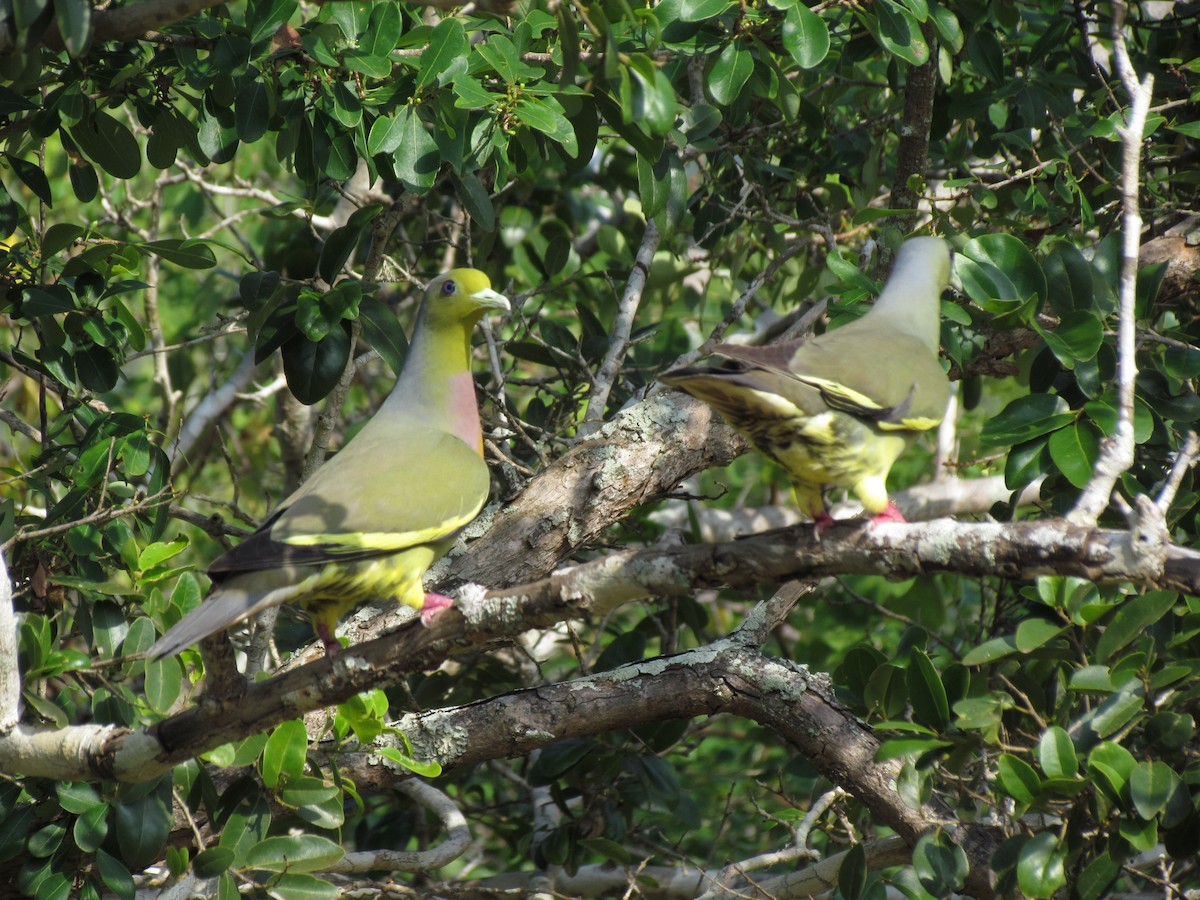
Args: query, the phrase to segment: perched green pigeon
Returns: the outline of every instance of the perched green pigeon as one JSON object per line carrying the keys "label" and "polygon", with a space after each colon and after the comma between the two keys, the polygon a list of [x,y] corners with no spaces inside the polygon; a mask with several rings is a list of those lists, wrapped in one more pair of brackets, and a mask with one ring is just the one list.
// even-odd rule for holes
{"label": "perched green pigeon", "polygon": [[719,345],[714,352],[730,361],[720,365],[681,367],[659,376],[661,381],[693,395],[713,407],[760,450],[783,467],[793,479],[798,505],[823,529],[833,522],[823,504],[822,489],[827,485],[850,489],[875,521],[905,521],[888,496],[885,481],[894,462],[920,433],[936,427],[944,416],[948,400],[949,382],[938,360],[940,325],[940,295],[950,280],[951,252],[945,240],[922,236],[903,243],[882,293],[868,313],[843,327],[803,340],[760,347]]}
{"label": "perched green pigeon", "polygon": [[151,659],[171,655],[270,606],[292,602],[307,611],[329,656],[341,648],[333,634],[340,617],[364,599],[392,597],[429,615],[451,601],[439,595],[425,595],[421,580],[428,567],[447,552],[459,531],[476,517],[488,497],[490,481],[483,450],[477,400],[470,367],[470,333],[488,310],[509,309],[507,298],[493,290],[486,274],[464,267],[439,276],[427,286],[403,369],[390,395],[363,429],[278,507],[258,531],[210,565],[213,588],[209,596],[166,633],[148,650]]}

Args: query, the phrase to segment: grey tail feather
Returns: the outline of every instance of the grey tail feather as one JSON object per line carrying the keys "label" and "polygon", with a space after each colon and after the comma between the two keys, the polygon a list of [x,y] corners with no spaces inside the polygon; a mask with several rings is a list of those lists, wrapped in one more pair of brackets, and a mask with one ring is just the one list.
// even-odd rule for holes
{"label": "grey tail feather", "polygon": [[245,591],[230,587],[218,589],[207,597],[156,641],[147,652],[147,659],[154,660],[175,655],[184,649],[223,629],[243,619],[253,611],[256,599]]}

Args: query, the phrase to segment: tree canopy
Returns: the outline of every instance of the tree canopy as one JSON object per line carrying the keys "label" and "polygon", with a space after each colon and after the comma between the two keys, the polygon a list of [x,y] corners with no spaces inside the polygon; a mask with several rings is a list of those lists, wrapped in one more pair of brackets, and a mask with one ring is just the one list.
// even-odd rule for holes
{"label": "tree canopy", "polygon": [[[0,0],[0,430],[0,892],[43,898],[133,896],[136,889],[290,898],[511,891],[579,896],[946,896],[1096,897],[1200,890],[1200,666],[1197,305],[1200,28],[1193,4],[956,0],[755,0],[380,2]],[[426,584],[459,600],[428,627],[383,602],[343,623],[352,650],[326,660],[300,614],[238,628],[217,644],[149,663],[140,655],[206,593],[205,565],[246,534],[371,416],[402,364],[421,286],[455,264],[482,268],[514,307],[476,333],[475,357],[493,499]],[[944,235],[956,247],[955,287],[942,298],[942,359],[955,387],[946,422],[896,464],[890,485],[912,524],[799,525],[785,475],[701,404],[655,383],[662,370],[703,358],[723,339],[758,344],[838,327],[868,308],[902,239],[911,233]]]}

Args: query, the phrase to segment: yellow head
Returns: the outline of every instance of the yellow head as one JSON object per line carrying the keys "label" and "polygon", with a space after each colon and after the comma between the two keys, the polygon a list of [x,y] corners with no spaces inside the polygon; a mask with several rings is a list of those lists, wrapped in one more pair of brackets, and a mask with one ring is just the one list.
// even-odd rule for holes
{"label": "yellow head", "polygon": [[423,307],[423,312],[427,323],[433,327],[462,323],[472,326],[490,309],[507,310],[511,308],[506,297],[492,289],[488,276],[479,270],[468,268],[457,268],[449,271],[432,280],[426,289]]}

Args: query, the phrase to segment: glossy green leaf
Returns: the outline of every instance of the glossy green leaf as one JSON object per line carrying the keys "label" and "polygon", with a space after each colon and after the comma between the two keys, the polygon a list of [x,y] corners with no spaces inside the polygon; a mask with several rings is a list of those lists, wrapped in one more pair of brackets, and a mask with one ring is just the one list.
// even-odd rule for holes
{"label": "glossy green leaf", "polygon": [[395,49],[402,33],[403,26],[400,8],[396,3],[375,3],[370,5],[370,16],[368,24],[358,43],[358,50],[369,56],[385,58]]}
{"label": "glossy green leaf", "polygon": [[947,896],[961,889],[965,882],[969,867],[965,852],[943,831],[934,831],[921,836],[913,850],[912,864],[922,887],[934,896]]}
{"label": "glossy green leaf", "polygon": [[103,845],[108,835],[108,826],[107,819],[110,808],[104,804],[100,804],[87,810],[78,816],[72,826],[72,836],[77,847],[86,854],[94,852]]}
{"label": "glossy green leaf", "polygon": [[679,18],[683,21],[701,21],[713,19],[734,5],[730,0],[684,0],[680,5]]}
{"label": "glossy green leaf", "polygon": [[1109,896],[1111,887],[1121,872],[1121,865],[1106,851],[1093,858],[1086,864],[1076,880],[1074,888],[1081,900],[1097,900]]}
{"label": "glossy green leaf", "polygon": [[121,900],[133,900],[136,894],[134,880],[128,868],[120,861],[102,849],[96,849],[95,854],[96,864],[102,880],[106,887]]}
{"label": "glossy green leaf", "polygon": [[1053,394],[1036,393],[1020,397],[1012,401],[999,413],[984,424],[980,438],[985,446],[1002,446],[1026,442],[1042,435],[1047,434],[1073,422],[1076,416],[1061,397]]}
{"label": "glossy green leaf", "polygon": [[929,657],[922,651],[914,649],[910,655],[910,662],[907,672],[907,683],[914,721],[940,732],[945,729],[950,721],[950,709],[945,689],[940,676]]}
{"label": "glossy green leaf", "polygon": [[125,179],[133,178],[140,171],[141,151],[138,143],[128,126],[104,111],[97,110],[70,130],[71,136],[86,156],[97,165],[116,178]]}
{"label": "glossy green leaf", "polygon": [[45,174],[40,166],[9,153],[5,153],[4,157],[20,180],[35,194],[42,203],[49,207],[53,205],[50,184]]}
{"label": "glossy green leaf", "polygon": [[785,14],[780,36],[784,47],[801,68],[810,69],[820,64],[828,54],[831,45],[828,27],[822,17],[801,3],[789,8]]}
{"label": "glossy green leaf", "polygon": [[1121,604],[1109,622],[1096,645],[1095,657],[1098,662],[1105,662],[1115,653],[1143,634],[1145,630],[1171,611],[1179,599],[1179,595],[1169,591],[1149,591],[1141,595],[1132,597]]}
{"label": "glossy green leaf", "polygon": [[401,371],[408,347],[407,340],[400,322],[393,311],[374,297],[364,296],[359,302],[359,318],[364,336],[372,348],[376,350],[396,375]]}
{"label": "glossy green leaf", "polygon": [[1002,754],[997,763],[997,776],[999,785],[1008,795],[1022,804],[1029,805],[1036,799],[1041,787],[1041,779],[1030,765],[1018,757],[1011,754]]}
{"label": "glossy green leaf", "polygon": [[1136,810],[1143,819],[1151,819],[1163,812],[1175,792],[1183,789],[1182,779],[1169,765],[1161,761],[1142,761],[1135,766],[1130,776],[1129,782],[1131,799]]}
{"label": "glossy green leaf", "polygon": [[727,106],[733,103],[740,95],[754,69],[754,57],[735,41],[726,44],[709,69],[707,80],[708,89],[716,103],[722,106]]}
{"label": "glossy green leaf", "polygon": [[[112,827],[123,861],[134,870],[143,868],[158,859],[169,833],[172,822],[169,808],[161,799],[162,789],[155,789],[130,802],[116,804]],[[170,780],[169,775],[164,782],[159,782],[169,788]]]}
{"label": "glossy green leaf", "polygon": [[520,121],[532,128],[545,134],[562,145],[567,152],[573,154],[578,150],[574,130],[557,103],[550,98],[544,101],[534,97],[523,97],[515,104],[515,114]]}
{"label": "glossy green leaf", "polygon": [[1057,835],[1051,832],[1044,832],[1034,836],[1022,847],[1017,868],[1018,883],[1022,892],[1029,898],[1051,898],[1066,882],[1066,872],[1065,868],[1066,848],[1060,845]]}
{"label": "glossy green leaf", "polygon": [[319,877],[305,873],[286,872],[272,881],[267,889],[267,894],[276,900],[335,900],[344,895],[339,887]]}
{"label": "glossy green leaf", "polygon": [[868,17],[863,20],[882,47],[895,56],[914,66],[924,65],[929,57],[929,47],[922,34],[920,24],[912,12],[891,0],[880,0],[872,6],[878,20],[872,20]]}
{"label": "glossy green leaf", "polygon": [[268,128],[274,104],[274,98],[268,85],[255,73],[250,73],[242,82],[234,102],[236,132],[240,141],[246,144],[251,144],[263,137]]}
{"label": "glossy green leaf", "polygon": [[1078,421],[1051,434],[1047,445],[1052,461],[1074,487],[1083,488],[1091,479],[1096,461],[1099,455],[1099,437],[1094,428],[1087,421]]}
{"label": "glossy green leaf", "polygon": [[1077,778],[1079,764],[1074,745],[1068,733],[1059,726],[1051,726],[1040,737],[1038,747],[1038,760],[1043,771],[1049,778]]}
{"label": "glossy green leaf", "polygon": [[219,846],[206,849],[197,854],[192,864],[193,871],[199,878],[209,878],[214,877],[226,871],[234,864],[235,856],[231,849]]}
{"label": "glossy green leaf", "polygon": [[867,862],[865,850],[861,843],[856,843],[844,854],[838,870],[838,888],[842,896],[848,900],[856,900],[863,896],[866,885],[868,873]]}
{"label": "glossy green leaf", "polygon": [[215,254],[207,242],[199,239],[165,239],[135,245],[142,249],[148,251],[171,263],[187,269],[205,269],[214,267],[216,263]]}
{"label": "glossy green leaf", "polygon": [[468,43],[462,20],[456,17],[448,17],[439,22],[431,32],[429,45],[422,53],[416,79],[415,91],[419,91],[431,84],[458,59],[466,55],[468,50]]}
{"label": "glossy green leaf", "polygon": [[1022,653],[1028,653],[1042,646],[1060,634],[1066,629],[1065,625],[1037,618],[1031,618],[1023,621],[1019,624],[1016,631],[1015,640],[1017,650]]}
{"label": "glossy green leaf", "polygon": [[345,368],[350,352],[350,337],[342,327],[332,329],[320,342],[313,342],[298,334],[286,341],[281,348],[285,376],[292,392],[301,402],[310,405],[325,397],[334,387]]}
{"label": "glossy green leaf", "polygon": [[1064,314],[1058,326],[1052,330],[1044,328],[1035,321],[1033,326],[1065,368],[1073,370],[1077,362],[1091,360],[1096,354],[1104,340],[1104,326],[1100,319],[1091,310],[1073,310]]}
{"label": "glossy green leaf", "polygon": [[303,720],[289,720],[276,727],[271,733],[264,748],[261,764],[261,771],[264,784],[273,789],[277,789],[291,779],[300,776],[304,770],[308,746],[307,735]]}
{"label": "glossy green leaf", "polygon": [[340,845],[324,837],[313,834],[269,836],[258,843],[247,852],[244,863],[245,867],[280,872],[303,872],[320,871],[344,857],[344,850]]}
{"label": "glossy green leaf", "polygon": [[399,130],[399,141],[393,157],[396,174],[406,189],[417,194],[423,194],[432,187],[441,162],[436,144],[413,107],[405,106],[397,114],[397,126]]}

